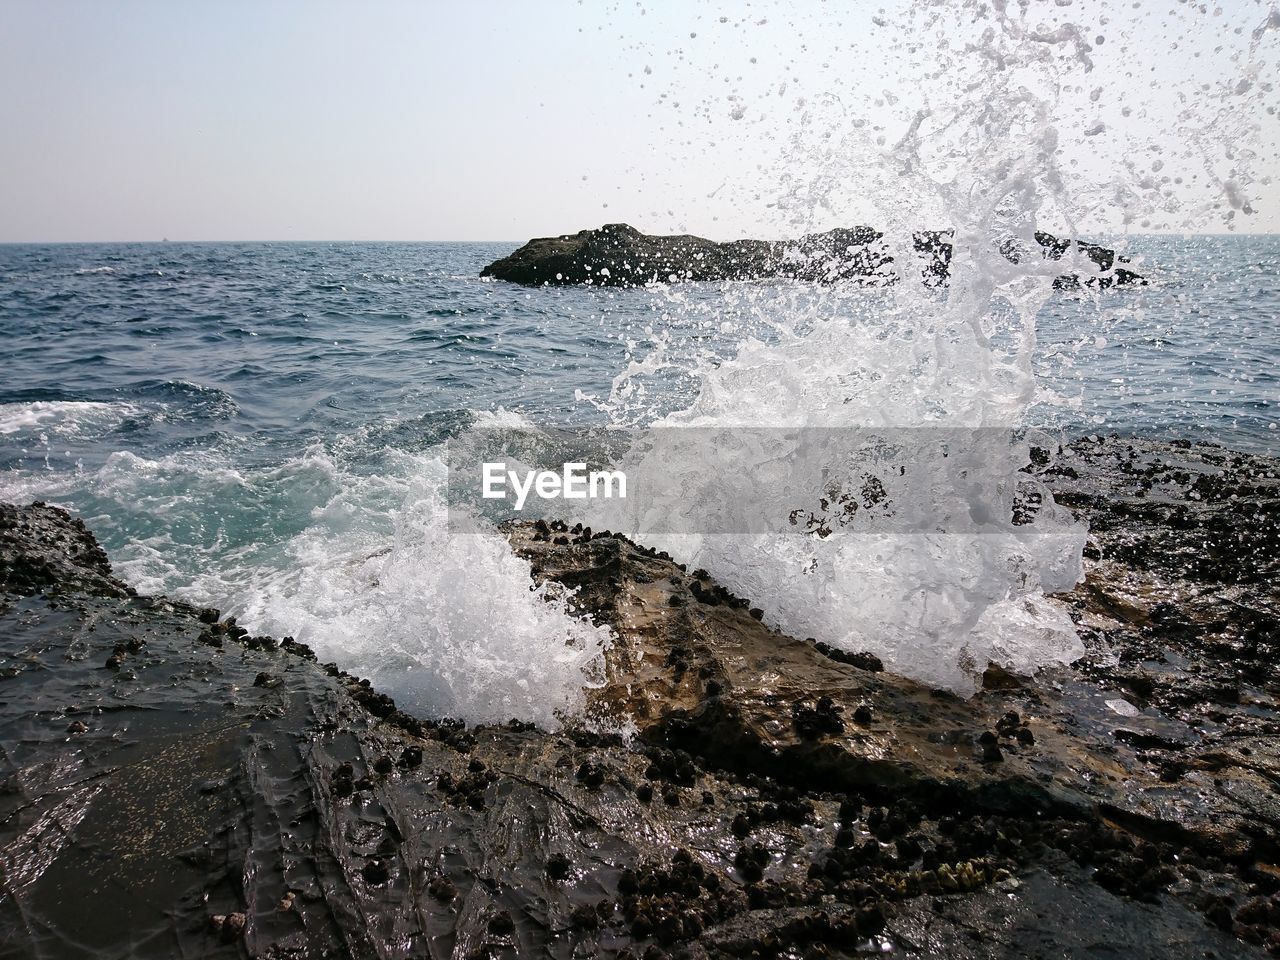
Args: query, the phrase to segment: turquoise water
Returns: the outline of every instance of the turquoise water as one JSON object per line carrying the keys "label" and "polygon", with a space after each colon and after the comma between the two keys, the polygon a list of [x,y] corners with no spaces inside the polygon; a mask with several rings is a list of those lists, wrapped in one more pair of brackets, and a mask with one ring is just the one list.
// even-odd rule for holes
{"label": "turquoise water", "polygon": [[[0,246],[0,500],[46,499],[75,509],[94,526],[121,574],[144,590],[164,590],[235,612],[256,629],[297,634],[327,649],[382,662],[386,651],[369,645],[406,621],[432,625],[393,643],[403,671],[426,663],[420,696],[448,708],[481,689],[518,714],[522,680],[496,695],[493,678],[450,679],[448,665],[483,650],[494,659],[543,656],[568,629],[528,601],[527,574],[487,547],[451,542],[437,515],[442,442],[475,423],[573,424],[617,420],[638,424],[687,405],[698,383],[693,367],[731,356],[747,337],[775,337],[776,314],[814,297],[810,288],[693,285],[654,290],[528,289],[477,279],[479,269],[514,244],[174,244]],[[1072,434],[1120,431],[1206,439],[1240,449],[1277,453],[1280,351],[1280,237],[1131,238],[1127,246],[1152,284],[1102,292],[1058,292],[1040,314],[1035,360],[1040,394],[1031,417]],[[628,363],[648,358],[660,342],[665,362],[622,402],[599,405]],[[869,290],[840,305],[873,320],[881,294]]]}

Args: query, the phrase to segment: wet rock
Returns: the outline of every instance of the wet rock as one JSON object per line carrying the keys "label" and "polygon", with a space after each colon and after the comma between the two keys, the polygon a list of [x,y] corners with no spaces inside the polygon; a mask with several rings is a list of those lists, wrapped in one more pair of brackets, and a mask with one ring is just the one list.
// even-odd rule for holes
{"label": "wet rock", "polygon": [[[0,746],[18,774],[0,782],[0,801],[21,808],[0,826],[5,862],[52,856],[33,886],[18,953],[55,956],[87,922],[103,954],[196,955],[239,949],[240,935],[220,946],[227,917],[256,902],[248,944],[261,955],[341,955],[357,937],[475,944],[489,952],[545,943],[551,956],[667,952],[694,956],[849,955],[872,939],[907,957],[922,942],[950,957],[1094,955],[1099,942],[1127,956],[1262,956],[1273,937],[1276,731],[1274,618],[1265,616],[1277,563],[1246,527],[1265,529],[1275,485],[1251,459],[1223,460],[1200,500],[1146,498],[1122,495],[1130,464],[1173,458],[1154,449],[1110,459],[1110,441],[1052,455],[1044,469],[1071,466],[1063,499],[1090,513],[1101,554],[1071,602],[1093,656],[1043,683],[1027,679],[959,701],[773,631],[738,597],[621,537],[546,527],[572,542],[556,546],[532,525],[511,531],[516,551],[535,556],[539,577],[572,583],[585,612],[616,630],[602,687],[588,694],[591,728],[544,732],[522,723],[473,728],[443,718],[411,716],[338,667],[316,664],[297,643],[251,644],[245,629],[170,600],[136,598],[96,571],[0,601]],[[31,736],[31,718],[74,717],[67,701],[117,706],[92,714],[93,737]],[[52,849],[33,826],[54,819],[72,795],[87,813],[62,825],[73,842]],[[1152,678],[1139,715],[1119,718],[1106,701],[1137,696],[1133,677]],[[440,901],[431,885],[447,875],[485,878],[462,896]],[[269,699],[237,696],[263,672],[289,678]],[[117,651],[138,676],[124,685],[100,665]],[[65,522],[37,507],[25,538]],[[631,741],[607,734],[611,717],[633,723]],[[61,569],[49,542],[20,546]],[[1195,487],[1196,470],[1179,468],[1166,482]],[[84,850],[124,851],[86,869]],[[1262,572],[1224,581],[1248,560],[1263,563]],[[1174,452],[1202,461],[1227,454],[1189,447]],[[681,590],[691,602],[674,617],[666,601]],[[1216,519],[1245,503],[1252,519]],[[987,746],[1002,751],[1002,763],[979,762]],[[857,708],[874,704],[874,724],[860,723]],[[18,931],[0,902],[0,930]],[[94,913],[58,906],[94,901]]]}
{"label": "wet rock", "polygon": [[579,767],[576,774],[576,779],[590,790],[597,790],[604,784],[606,777],[604,766],[590,761],[584,761]]}
{"label": "wet rock", "polygon": [[401,769],[408,770],[416,769],[421,766],[423,758],[423,752],[421,747],[414,745],[410,745],[403,748],[397,764]]}
{"label": "wet rock", "polygon": [[801,703],[794,704],[792,711],[792,722],[798,734],[806,740],[813,740],[831,734],[838,734],[844,732],[844,723],[840,716],[844,709],[837,706],[830,697],[822,697],[812,706]]}
{"label": "wet rock", "polygon": [[228,914],[219,914],[211,915],[209,919],[211,928],[225,944],[239,941],[243,936],[247,921],[245,914],[238,911]]}
{"label": "wet rock", "polygon": [[568,876],[571,868],[571,862],[567,856],[562,853],[556,853],[548,857],[545,866],[545,871],[548,876],[556,880],[562,880]]}
{"label": "wet rock", "polygon": [[515,923],[510,914],[504,912],[493,915],[489,920],[487,924],[487,928],[490,933],[500,936],[505,936],[509,935],[515,931],[516,927]]}
{"label": "wet rock", "polygon": [[330,788],[334,795],[340,798],[350,796],[355,792],[354,779],[354,771],[351,763],[342,763],[332,773],[330,779]]}
{"label": "wet rock", "polygon": [[870,672],[883,672],[883,663],[879,657],[869,652],[849,652],[833,646],[824,642],[816,641],[810,638],[809,642],[813,643],[818,652],[836,661]]}
{"label": "wet rock", "polygon": [[36,502],[24,508],[0,503],[0,592],[17,596],[29,596],[48,590],[64,593],[81,592],[96,596],[125,597],[129,595],[128,588],[113,577],[111,566],[105,553],[82,521],[59,508]]}
{"label": "wet rock", "polygon": [[365,882],[373,886],[384,884],[390,879],[390,872],[386,864],[380,858],[368,861],[361,870],[361,875]]}
{"label": "wet rock", "polygon": [[436,900],[443,903],[452,902],[457,896],[457,889],[450,877],[439,875],[431,879],[428,885],[428,893]]}

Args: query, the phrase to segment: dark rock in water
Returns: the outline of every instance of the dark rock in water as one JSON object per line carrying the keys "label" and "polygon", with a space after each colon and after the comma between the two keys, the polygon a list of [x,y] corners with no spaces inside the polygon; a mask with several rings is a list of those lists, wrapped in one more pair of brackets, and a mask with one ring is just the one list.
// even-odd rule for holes
{"label": "dark rock in water", "polygon": [[[268,646],[234,623],[176,601],[131,595],[84,527],[53,507],[0,507],[0,871],[0,952],[15,957],[603,956],[852,956],[889,951],[900,957],[1264,957],[1280,929],[1277,673],[1277,463],[1207,447],[1171,447],[1110,439],[1070,444],[1035,468],[1093,527],[1088,581],[1068,597],[1091,654],[1044,685],[1024,678],[963,701],[777,632],[723,587],[615,534],[554,544],[532,524],[508,528],[514,550],[536,562],[538,577],[573,585],[583,612],[616,631],[600,689],[590,691],[585,720],[551,733],[520,723],[468,728],[444,718],[411,717],[367,684],[288,642]],[[616,718],[633,725],[633,742],[606,733]],[[282,681],[268,690],[252,688],[259,676]],[[119,654],[120,673],[101,669]]]}
{"label": "dark rock in water", "polygon": [[774,278],[832,280],[847,276],[868,276],[888,262],[872,243],[881,236],[869,228],[844,229],[807,237],[790,245],[753,240],[719,243],[690,235],[649,237],[627,224],[608,224],[597,230],[586,230],[572,235],[531,240],[512,254],[485,267],[480,275],[527,285],[588,283],[606,286],[637,286],[652,282]]}
{"label": "dark rock in water", "polygon": [[[1146,283],[1145,278],[1122,266],[1127,260],[1117,255],[1114,250],[1078,239],[1075,244],[1076,251],[1091,260],[1100,272],[1100,276],[1084,278],[1085,282],[1105,287],[1117,284]],[[1054,261],[1060,261],[1072,251],[1072,241],[1058,238],[1046,232],[1038,231],[1034,235],[1039,248],[1038,253]],[[1066,287],[1078,286],[1083,278],[1075,273],[1056,277],[1055,286]],[[1005,254],[1016,263],[1019,259],[1018,255],[1006,248]]]}
{"label": "dark rock in water", "polygon": [[[788,241],[739,240],[719,243],[691,235],[649,236],[626,224],[607,224],[600,228],[558,237],[533,239],[512,253],[486,266],[480,275],[529,286],[586,284],[614,287],[630,287],[678,281],[789,280],[821,282],[855,279],[876,283],[893,282],[899,275],[883,234],[869,227],[841,228]],[[916,261],[909,271],[931,285],[947,281],[952,251],[951,231],[920,231],[911,238]],[[1126,261],[1099,245],[1077,241],[1075,250],[1097,268],[1083,279],[1102,286],[1146,281],[1121,265]],[[1049,260],[1062,260],[1071,251],[1072,243],[1039,231],[1035,236],[1039,254]],[[1010,243],[1001,252],[1015,263],[1028,252]],[[1083,277],[1073,272],[1057,278],[1060,285],[1078,284]]]}

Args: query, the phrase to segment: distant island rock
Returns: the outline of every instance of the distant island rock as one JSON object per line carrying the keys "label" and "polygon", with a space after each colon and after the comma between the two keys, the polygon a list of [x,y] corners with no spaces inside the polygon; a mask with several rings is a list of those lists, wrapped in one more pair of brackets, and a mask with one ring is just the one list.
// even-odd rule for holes
{"label": "distant island rock", "polygon": [[[531,286],[554,285],[588,285],[628,287],[664,282],[778,279],[823,282],[851,279],[892,282],[897,279],[893,258],[883,240],[884,234],[870,227],[839,228],[789,241],[739,240],[720,243],[692,235],[658,236],[644,234],[628,224],[620,223],[558,237],[533,239],[509,255],[485,266],[480,276]],[[1056,278],[1058,286],[1146,283],[1141,276],[1121,266],[1129,261],[1100,245],[1076,241],[1077,249],[1095,263],[1100,273],[1082,277],[1071,273]],[[952,253],[951,231],[918,231],[913,237],[921,279],[934,285],[946,282]],[[1071,242],[1037,231],[1035,238],[1046,258],[1060,261],[1071,249]],[[1022,253],[1011,244],[1002,252],[1015,263]]]}

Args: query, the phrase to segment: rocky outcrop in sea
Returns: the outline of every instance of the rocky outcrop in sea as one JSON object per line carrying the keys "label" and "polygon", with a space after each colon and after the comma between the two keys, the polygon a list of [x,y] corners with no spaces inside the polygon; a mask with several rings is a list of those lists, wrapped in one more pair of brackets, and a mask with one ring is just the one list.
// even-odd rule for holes
{"label": "rocky outcrop in sea", "polygon": [[615,630],[603,686],[591,692],[587,711],[550,733],[518,722],[488,727],[405,713],[389,698],[292,639],[255,636],[218,611],[136,593],[117,578],[88,528],[60,508],[0,506],[0,939],[5,957],[815,957],[887,952],[904,957],[1260,957],[1280,952],[1280,667],[1277,598],[1280,463],[1209,447],[1101,438],[1036,452],[1034,470],[1091,523],[1087,581],[1065,598],[1090,651],[1077,665],[1030,679],[988,670],[980,694],[967,701],[886,673],[875,657],[786,636],[765,626],[758,611],[699,572],[607,531],[521,523],[505,530],[538,579],[575,589],[580,610]]}
{"label": "rocky outcrop in sea", "polygon": [[[808,235],[793,241],[741,240],[719,243],[691,235],[649,236],[627,224],[607,224],[600,228],[557,237],[533,239],[511,254],[485,266],[480,275],[529,286],[590,284],[599,286],[630,287],[663,282],[747,280],[791,280],[825,282],[854,279],[874,283],[894,282],[899,272],[879,230],[863,226]],[[1076,240],[1075,251],[1090,264],[1089,273],[1065,273],[1056,279],[1058,285],[1092,284],[1102,286],[1145,282],[1141,276],[1123,266],[1129,261],[1098,245]],[[928,284],[946,283],[952,252],[951,231],[921,231],[913,235],[912,246],[918,260],[910,269]],[[1010,243],[1002,252],[1014,263],[1035,254],[1056,262],[1071,254],[1073,243],[1039,231],[1035,234],[1037,249],[1027,252]]]}

